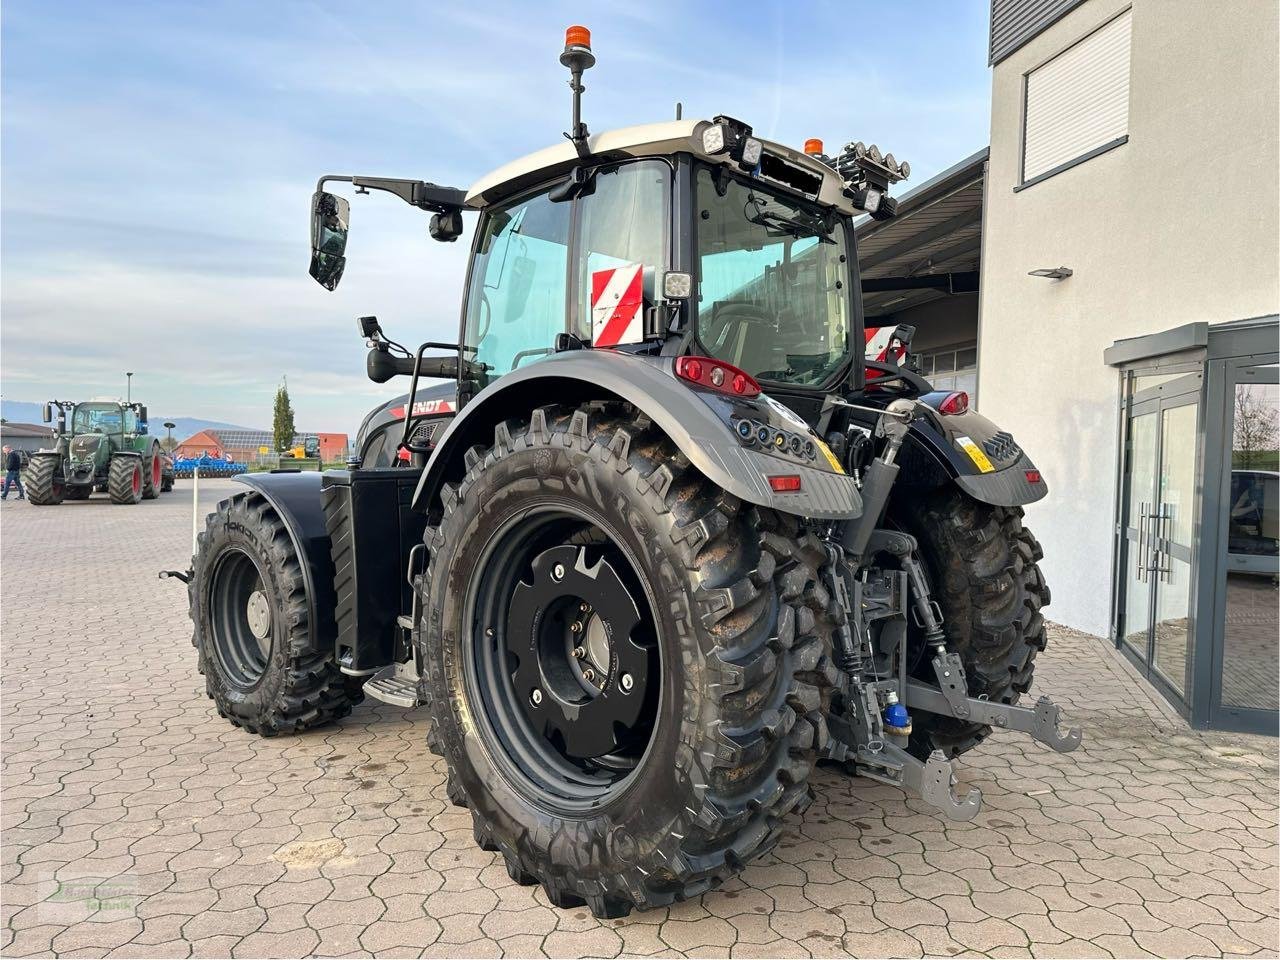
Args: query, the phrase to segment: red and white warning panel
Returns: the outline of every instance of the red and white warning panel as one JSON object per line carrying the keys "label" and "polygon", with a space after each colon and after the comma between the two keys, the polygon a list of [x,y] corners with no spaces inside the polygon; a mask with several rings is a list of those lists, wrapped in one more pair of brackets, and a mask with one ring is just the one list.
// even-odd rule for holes
{"label": "red and white warning panel", "polygon": [[595,347],[611,347],[643,342],[643,264],[625,264],[618,267],[593,272],[591,301],[592,319],[592,340]]}

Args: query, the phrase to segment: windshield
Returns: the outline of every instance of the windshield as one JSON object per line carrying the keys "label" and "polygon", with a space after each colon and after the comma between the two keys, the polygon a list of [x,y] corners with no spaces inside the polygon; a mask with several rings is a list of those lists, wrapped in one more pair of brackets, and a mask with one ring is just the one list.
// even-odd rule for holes
{"label": "windshield", "polygon": [[118,433],[122,431],[122,409],[116,404],[103,404],[88,403],[77,405],[73,417],[73,432],[78,434],[91,432]]}
{"label": "windshield", "polygon": [[722,176],[718,187],[712,172],[705,168],[698,171],[697,193],[699,266],[698,337],[707,352],[763,380],[811,386],[825,382],[847,359],[852,308],[849,292],[845,233],[838,218],[829,222],[808,208],[751,185]]}

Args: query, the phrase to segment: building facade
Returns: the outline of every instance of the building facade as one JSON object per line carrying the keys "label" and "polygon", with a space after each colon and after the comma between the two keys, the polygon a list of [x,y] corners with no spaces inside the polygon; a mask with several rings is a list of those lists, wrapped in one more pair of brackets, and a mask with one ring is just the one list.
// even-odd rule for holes
{"label": "building facade", "polygon": [[0,425],[0,440],[6,446],[29,453],[52,447],[55,439],[53,431],[47,425],[7,422]]}
{"label": "building facade", "polygon": [[[1277,678],[1275,453],[1277,314],[1280,310],[1280,89],[1277,5],[1270,0],[1207,5],[1189,0],[993,0],[991,25],[992,121],[984,191],[977,335],[977,388],[980,410],[1019,437],[1049,479],[1051,497],[1029,510],[1029,521],[1044,544],[1054,620],[1117,643],[1175,705],[1196,724],[1275,730]],[[1229,674],[1261,671],[1261,680],[1243,693]]]}
{"label": "building facade", "polygon": [[[176,446],[175,456],[182,458],[197,458],[205,454],[215,457],[226,457],[240,463],[251,463],[263,458],[273,458],[275,453],[273,435],[268,431],[236,429],[207,429],[190,436]],[[294,446],[303,446],[308,438],[318,439],[321,460],[327,463],[345,460],[348,452],[348,436],[343,433],[300,433],[295,435]]]}

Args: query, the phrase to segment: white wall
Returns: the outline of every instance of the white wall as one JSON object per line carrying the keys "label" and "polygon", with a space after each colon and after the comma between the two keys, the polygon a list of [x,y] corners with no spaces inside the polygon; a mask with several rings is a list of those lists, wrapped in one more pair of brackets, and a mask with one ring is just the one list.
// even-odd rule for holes
{"label": "white wall", "polygon": [[[1050,618],[1101,636],[1108,632],[1118,389],[1117,373],[1103,364],[1102,351],[1117,339],[1152,333],[1194,321],[1219,322],[1277,312],[1280,307],[1280,147],[1277,3],[1272,0],[1236,0],[1218,5],[1186,0],[1133,0],[1129,143],[1017,193],[1023,74],[1128,6],[1127,0],[1090,0],[994,68],[981,295],[979,391],[983,413],[1014,433],[1045,474],[1052,493],[1028,511],[1028,523],[1044,543],[1046,574],[1054,595]],[[1060,265],[1071,267],[1075,275],[1061,283],[1027,276],[1028,270]]]}

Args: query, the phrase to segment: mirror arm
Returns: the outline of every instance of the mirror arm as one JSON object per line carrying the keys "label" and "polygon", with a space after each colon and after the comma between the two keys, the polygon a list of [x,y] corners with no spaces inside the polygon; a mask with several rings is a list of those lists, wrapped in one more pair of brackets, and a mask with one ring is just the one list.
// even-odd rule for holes
{"label": "mirror arm", "polygon": [[460,189],[442,186],[418,180],[338,175],[325,175],[317,182],[317,191],[323,191],[327,182],[348,182],[353,184],[359,193],[377,190],[391,193],[408,203],[421,209],[438,213],[448,213],[462,210],[465,206],[466,191]]}

